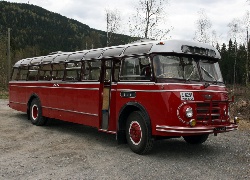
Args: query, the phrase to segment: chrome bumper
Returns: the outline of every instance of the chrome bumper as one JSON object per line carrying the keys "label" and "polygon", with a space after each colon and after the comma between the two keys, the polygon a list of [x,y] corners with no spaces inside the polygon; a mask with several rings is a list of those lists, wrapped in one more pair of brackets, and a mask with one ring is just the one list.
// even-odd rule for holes
{"label": "chrome bumper", "polygon": [[156,131],[169,133],[186,134],[195,134],[218,133],[228,132],[231,131],[236,130],[238,129],[238,125],[234,124],[230,124],[232,125],[224,126],[223,125],[217,126],[211,126],[193,127],[186,127],[170,126],[160,125],[156,125]]}

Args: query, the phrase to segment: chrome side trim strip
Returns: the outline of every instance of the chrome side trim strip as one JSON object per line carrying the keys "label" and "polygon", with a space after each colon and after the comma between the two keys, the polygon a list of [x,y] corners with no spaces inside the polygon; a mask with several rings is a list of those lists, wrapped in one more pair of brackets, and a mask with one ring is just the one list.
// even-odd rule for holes
{"label": "chrome side trim strip", "polygon": [[[180,83],[155,83],[155,85],[175,85],[190,86],[203,86],[205,85],[201,83],[199,84],[194,84]],[[223,85],[218,85],[212,84],[209,86],[217,87],[221,87],[225,88],[227,86]]]}
{"label": "chrome side trim strip", "polygon": [[42,106],[42,108],[45,108],[55,110],[63,111],[68,112],[81,114],[85,115],[98,116],[98,114],[95,114],[83,112],[75,111],[62,109],[58,108],[54,108],[46,106]]}
{"label": "chrome side trim strip", "polygon": [[[46,106],[42,106],[42,108],[44,108],[56,110],[68,112],[81,114],[94,116],[98,117],[98,114],[95,114],[83,112],[75,111],[62,109],[58,108],[54,108]],[[25,103],[11,101],[9,102],[11,103],[24,105],[28,105]]]}
{"label": "chrome side trim strip", "polygon": [[[190,86],[203,86],[205,85],[201,83],[199,84],[195,84],[179,83],[162,83],[148,82],[144,81],[146,82],[119,82],[116,84],[129,84],[127,85],[131,84],[136,85],[136,84],[140,85],[141,84],[146,85],[144,84],[149,85],[175,85]],[[225,85],[219,85],[211,84],[210,86],[216,87],[220,87],[225,88]]]}
{"label": "chrome side trim strip", "polygon": [[124,82],[126,81],[122,82],[124,81],[120,81],[116,83],[119,85],[119,84],[132,85],[130,84],[137,85],[143,85],[141,84],[146,85],[144,84],[149,85],[155,85],[155,82],[145,81],[141,81],[137,82],[135,81],[127,82],[129,81]]}
{"label": "chrome side trim strip", "polygon": [[54,83],[61,84],[100,84],[100,82],[96,81],[89,81],[85,82],[85,81],[78,82],[64,81],[53,80],[49,81],[11,81],[8,83],[12,84],[16,83],[17,84],[35,84],[33,83],[40,84],[56,84]]}
{"label": "chrome side trim strip", "polygon": [[15,104],[28,105],[25,103],[17,102],[13,101],[11,101],[9,102]]}
{"label": "chrome side trim strip", "polygon": [[227,91],[223,91],[207,90],[197,90],[181,89],[165,90],[144,90],[128,89],[117,89],[117,91],[129,91],[144,92],[187,92],[185,91],[192,92],[212,92],[223,93],[227,93]]}
{"label": "chrome side trim strip", "polygon": [[54,88],[59,89],[66,89],[81,90],[99,90],[99,88],[81,88],[67,87],[60,87],[52,86],[54,87],[44,86],[23,86],[13,85],[9,85],[13,87],[28,88],[41,88],[56,89]]}

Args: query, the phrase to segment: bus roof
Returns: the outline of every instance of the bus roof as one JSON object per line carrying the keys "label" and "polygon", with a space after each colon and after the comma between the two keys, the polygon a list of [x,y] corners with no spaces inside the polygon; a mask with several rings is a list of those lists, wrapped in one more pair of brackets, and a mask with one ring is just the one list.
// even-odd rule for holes
{"label": "bus roof", "polygon": [[68,62],[86,60],[101,59],[116,58],[123,57],[149,54],[154,53],[166,53],[187,54],[191,54],[200,56],[204,56],[217,59],[221,58],[219,53],[216,48],[212,46],[207,44],[190,41],[174,40],[157,40],[155,41],[138,42],[124,45],[95,49],[87,50],[72,52],[61,52],[55,53],[45,56],[31,58],[23,59],[17,62],[14,66],[15,67],[23,66],[44,64],[55,63]]}

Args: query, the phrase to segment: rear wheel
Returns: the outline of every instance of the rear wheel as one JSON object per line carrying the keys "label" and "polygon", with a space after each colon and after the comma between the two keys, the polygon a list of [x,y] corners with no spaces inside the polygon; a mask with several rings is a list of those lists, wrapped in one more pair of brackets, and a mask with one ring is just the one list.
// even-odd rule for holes
{"label": "rear wheel", "polygon": [[187,143],[192,144],[201,144],[205,142],[208,138],[209,134],[205,134],[201,135],[189,136],[183,136],[184,139]]}
{"label": "rear wheel", "polygon": [[36,97],[35,99],[33,99],[30,105],[30,117],[32,124],[39,126],[41,126],[45,124],[46,122],[46,118],[42,116],[42,110],[40,102]]}
{"label": "rear wheel", "polygon": [[136,112],[132,112],[129,116],[126,125],[126,138],[130,148],[132,151],[138,154],[144,154],[148,152],[152,149],[154,140],[153,139],[151,133],[150,125],[146,123],[146,122],[143,115],[140,111],[134,111]]}

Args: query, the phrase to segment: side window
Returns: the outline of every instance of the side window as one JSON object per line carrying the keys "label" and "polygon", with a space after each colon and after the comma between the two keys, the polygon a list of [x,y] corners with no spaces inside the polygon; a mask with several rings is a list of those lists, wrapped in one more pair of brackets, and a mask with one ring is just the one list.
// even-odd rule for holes
{"label": "side window", "polygon": [[106,62],[105,60],[105,71],[104,82],[109,82],[110,81],[111,73],[111,60],[107,60]]}
{"label": "side window", "polygon": [[89,67],[90,63],[86,61],[83,61],[82,64],[82,74],[83,74],[82,78],[83,82],[85,80],[89,80],[90,69],[90,65]]}
{"label": "side window", "polygon": [[28,73],[28,77],[27,80],[29,81],[33,81],[37,80],[37,78],[39,66],[30,66],[29,69]]}
{"label": "side window", "polygon": [[114,74],[113,81],[117,82],[118,80],[119,73],[120,69],[121,61],[114,61]]}
{"label": "side window", "polygon": [[83,61],[83,76],[82,80],[85,81],[90,80],[99,81],[100,79],[101,62],[100,60],[98,61]]}
{"label": "side window", "polygon": [[26,80],[27,79],[28,71],[28,66],[21,66],[20,69],[20,73],[19,80]]}
{"label": "side window", "polygon": [[81,66],[81,62],[75,62],[71,63],[67,63],[66,65],[66,69],[65,80],[68,81],[79,81],[80,79]]}
{"label": "side window", "polygon": [[63,63],[59,63],[61,64],[53,64],[52,67],[52,78],[50,79],[55,80],[63,80],[64,76],[65,64]]}
{"label": "side window", "polygon": [[120,76],[120,80],[150,80],[151,76],[151,67],[150,62],[148,57],[131,57],[129,58],[125,58],[122,62],[122,66]]}
{"label": "side window", "polygon": [[12,81],[19,80],[19,74],[20,76],[19,69],[18,68],[14,68],[13,70],[11,79]]}
{"label": "side window", "polygon": [[44,64],[46,65],[42,65],[40,68],[39,72],[39,76],[38,80],[47,80],[47,81],[51,79],[51,73],[52,67],[51,69],[51,64]]}

